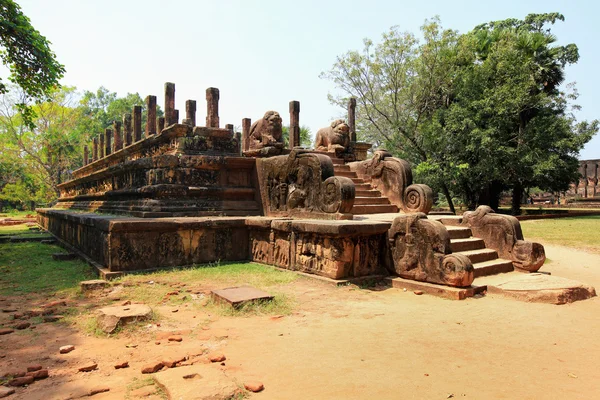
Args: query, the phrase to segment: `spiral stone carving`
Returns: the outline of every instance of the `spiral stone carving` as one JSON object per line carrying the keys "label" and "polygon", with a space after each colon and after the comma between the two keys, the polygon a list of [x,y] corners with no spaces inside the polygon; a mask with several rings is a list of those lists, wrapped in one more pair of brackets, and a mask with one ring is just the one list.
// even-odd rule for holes
{"label": "spiral stone carving", "polygon": [[349,213],[353,207],[355,195],[355,189],[353,181],[346,177],[333,176],[328,178],[322,183],[321,188],[322,199],[321,208],[322,211],[328,213]]}
{"label": "spiral stone carving", "polygon": [[405,189],[404,194],[404,211],[408,213],[421,212],[427,214],[431,210],[433,203],[433,194],[431,189],[429,186],[422,184],[412,184]]}
{"label": "spiral stone carving", "polygon": [[472,263],[468,257],[463,254],[447,254],[442,261],[442,269],[444,272],[444,276],[445,284],[457,287],[465,287],[470,286],[474,279],[474,271]]}

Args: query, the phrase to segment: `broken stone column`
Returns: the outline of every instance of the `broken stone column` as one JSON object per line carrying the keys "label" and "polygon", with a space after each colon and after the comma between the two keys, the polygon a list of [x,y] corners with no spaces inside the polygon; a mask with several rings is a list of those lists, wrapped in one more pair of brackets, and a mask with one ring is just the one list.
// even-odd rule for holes
{"label": "broken stone column", "polygon": [[142,139],[142,107],[140,106],[134,106],[133,109],[133,135],[136,142]]}
{"label": "broken stone column", "polygon": [[123,147],[123,139],[121,133],[121,122],[119,121],[113,121],[113,135],[114,139],[113,148],[113,152],[115,152],[122,149]]}
{"label": "broken stone column", "polygon": [[98,138],[93,138],[92,158],[92,161],[97,161],[98,159]]}
{"label": "broken stone column", "polygon": [[175,97],[175,84],[170,82],[166,82],[164,87],[165,93],[165,124],[167,127],[175,123],[176,123],[174,115]]}
{"label": "broken stone column", "polygon": [[124,134],[125,146],[127,146],[131,145],[133,141],[132,132],[132,115],[130,114],[125,114],[123,117],[123,126]]}
{"label": "broken stone column", "polygon": [[290,117],[289,138],[289,148],[292,149],[295,147],[300,146],[300,130],[299,121],[300,103],[297,101],[290,101],[289,106]]}
{"label": "broken stone column", "polygon": [[88,165],[89,161],[88,156],[89,158],[88,147],[87,145],[84,146],[83,157],[83,166]]}
{"label": "broken stone column", "polygon": [[157,132],[160,133],[164,129],[165,123],[165,119],[164,117],[160,117],[156,119],[157,128]]}
{"label": "broken stone column", "polygon": [[147,113],[147,118],[146,125],[145,136],[148,137],[156,133],[156,124],[155,126],[157,100],[156,96],[150,95],[145,98]]}
{"label": "broken stone column", "polygon": [[173,117],[172,124],[176,124],[179,123],[179,111],[178,109],[174,109],[172,115]]}
{"label": "broken stone column", "polygon": [[245,118],[243,119],[242,120],[242,151],[247,151],[249,148],[249,143],[250,143],[249,139],[251,124],[251,119],[249,118]]}
{"label": "broken stone column", "polygon": [[219,100],[219,89],[211,87],[206,90],[207,111],[206,122],[206,127],[218,128],[219,126],[218,104]]}
{"label": "broken stone column", "polygon": [[105,139],[104,135],[100,134],[99,139],[100,139],[99,144],[99,158],[104,158],[105,156]]}
{"label": "broken stone column", "polygon": [[186,120],[190,120],[187,122],[192,126],[196,126],[196,101],[194,100],[187,100],[186,103]]}
{"label": "broken stone column", "polygon": [[233,135],[234,131],[233,133],[234,128],[234,125],[232,124],[226,124],[225,127],[225,129],[229,130]]}
{"label": "broken stone column", "polygon": [[110,128],[106,128],[105,131],[105,155],[107,156],[111,154],[112,152],[112,147],[111,143],[113,134],[111,129]]}
{"label": "broken stone column", "polygon": [[349,133],[351,142],[355,142],[357,141],[355,125],[355,118],[356,102],[356,98],[352,97],[349,99],[348,106],[348,119]]}

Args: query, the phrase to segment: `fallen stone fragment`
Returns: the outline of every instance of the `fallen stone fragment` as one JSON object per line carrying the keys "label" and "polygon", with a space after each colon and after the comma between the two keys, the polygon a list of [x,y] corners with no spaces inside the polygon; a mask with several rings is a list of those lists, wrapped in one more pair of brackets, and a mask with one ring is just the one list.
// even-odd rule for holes
{"label": "fallen stone fragment", "polygon": [[168,341],[181,342],[183,340],[181,336],[175,335],[173,335],[168,337]]}
{"label": "fallen stone fragment", "polygon": [[67,304],[65,300],[57,300],[49,303],[45,304],[40,307],[45,308],[51,308],[61,306],[66,306]]}
{"label": "fallen stone fragment", "polygon": [[213,300],[218,303],[231,305],[232,307],[237,308],[247,303],[271,301],[275,297],[268,293],[250,286],[243,286],[239,287],[234,287],[212,291],[211,294]]}
{"label": "fallen stone fragment", "polygon": [[141,374],[147,374],[154,373],[160,370],[164,366],[162,362],[155,362],[150,364],[149,364],[142,368],[141,372],[143,373]]}
{"label": "fallen stone fragment", "polygon": [[27,367],[27,372],[33,372],[41,370],[43,367],[40,365],[32,365]]}
{"label": "fallen stone fragment", "polygon": [[131,398],[137,399],[138,398],[151,398],[149,397],[156,393],[156,387],[153,385],[149,385],[134,390],[129,393]]}
{"label": "fallen stone fragment", "polygon": [[220,353],[213,353],[208,356],[209,360],[214,363],[217,362],[222,362],[226,360],[226,356],[224,354]]}
{"label": "fallen stone fragment", "polygon": [[31,326],[31,323],[27,322],[23,322],[19,323],[14,326],[16,328],[14,329],[22,330],[27,328]]}
{"label": "fallen stone fragment", "polygon": [[6,308],[2,309],[2,312],[6,313],[10,313],[18,311],[17,310],[13,308]]}
{"label": "fallen stone fragment", "polygon": [[44,321],[49,323],[56,322],[64,318],[64,316],[62,315],[48,315],[43,317]]}
{"label": "fallen stone fragment", "polygon": [[21,377],[10,380],[8,383],[9,386],[18,387],[30,384],[34,382],[34,377],[30,376],[23,376],[25,377]]}
{"label": "fallen stone fragment", "polygon": [[129,300],[126,301],[121,304],[122,306],[126,306],[131,305],[131,301]]}
{"label": "fallen stone fragment", "polygon": [[41,240],[40,243],[43,244],[52,244],[56,243],[56,240],[54,239],[44,239],[46,240]]}
{"label": "fallen stone fragment", "polygon": [[61,346],[59,349],[60,354],[65,354],[70,352],[74,350],[75,348],[75,346],[71,345],[64,345],[66,346]]}
{"label": "fallen stone fragment", "polygon": [[424,292],[420,290],[415,290],[413,293],[416,295],[422,295]]}
{"label": "fallen stone fragment", "polygon": [[106,387],[98,387],[90,390],[88,396],[93,396],[97,394],[108,392],[110,391],[110,388]]}
{"label": "fallen stone fragment", "polygon": [[227,377],[223,371],[207,364],[181,367],[161,371],[153,376],[157,384],[166,392],[167,398],[176,399],[226,399],[233,398],[240,390],[236,384],[231,378]]}
{"label": "fallen stone fragment", "polygon": [[4,386],[0,386],[0,398],[3,398],[15,393],[15,389],[9,388]]}
{"label": "fallen stone fragment", "polygon": [[167,360],[163,360],[163,365],[167,367],[168,368],[173,368],[177,366],[180,363],[186,360],[187,357],[184,356],[179,358]]}
{"label": "fallen stone fragment", "polygon": [[263,383],[256,381],[248,381],[250,382],[245,382],[244,385],[245,389],[252,392],[259,392],[265,389]]}
{"label": "fallen stone fragment", "polygon": [[25,372],[11,371],[13,372],[4,373],[6,374],[2,375],[2,378],[14,378],[21,377],[25,376],[26,372]]}
{"label": "fallen stone fragment", "polygon": [[98,310],[98,323],[103,332],[108,333],[112,333],[116,330],[118,326],[123,326],[129,323],[151,319],[152,314],[152,310],[149,306],[142,304],[133,304],[125,307],[121,306],[116,306],[106,307]]}
{"label": "fallen stone fragment", "polygon": [[14,332],[14,330],[9,328],[0,328],[0,335],[4,335],[9,334]]}
{"label": "fallen stone fragment", "polygon": [[128,361],[126,361],[124,362],[118,363],[114,365],[115,370],[116,369],[120,369],[127,368],[129,367]]}
{"label": "fallen stone fragment", "polygon": [[35,379],[33,380],[38,380],[48,378],[49,374],[49,373],[48,369],[42,369],[40,370],[31,372],[27,372],[26,376],[31,376]]}
{"label": "fallen stone fragment", "polygon": [[13,319],[20,319],[24,317],[24,314],[20,313],[16,313],[14,314],[13,315]]}
{"label": "fallen stone fragment", "polygon": [[82,292],[85,293],[91,292],[102,289],[103,289],[110,285],[107,281],[98,279],[94,279],[96,280],[89,280],[80,282],[80,287]]}
{"label": "fallen stone fragment", "polygon": [[97,369],[98,365],[96,364],[98,363],[90,362],[79,368],[77,369],[81,372],[89,372]]}

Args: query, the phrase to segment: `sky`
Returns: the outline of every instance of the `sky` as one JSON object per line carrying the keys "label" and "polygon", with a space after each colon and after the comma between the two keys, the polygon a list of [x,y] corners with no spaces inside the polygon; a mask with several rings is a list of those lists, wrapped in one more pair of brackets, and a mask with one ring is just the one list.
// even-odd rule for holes
{"label": "sky", "polygon": [[[240,127],[242,118],[260,119],[266,110],[278,110],[287,126],[289,122],[288,102],[292,100],[301,101],[300,124],[309,126],[313,134],[332,120],[345,115],[345,110],[329,104],[327,94],[337,91],[332,82],[319,78],[319,74],[330,69],[339,55],[362,48],[362,40],[367,37],[377,42],[392,25],[416,34],[426,19],[439,15],[443,27],[464,33],[481,23],[509,18],[523,19],[529,13],[561,12],[566,18],[551,29],[561,44],[575,43],[579,47],[580,61],[566,70],[566,82],[576,82],[580,96],[576,103],[583,107],[576,117],[581,120],[599,119],[600,92],[597,77],[600,56],[597,47],[600,31],[597,15],[600,11],[600,4],[590,0],[555,1],[549,0],[460,1],[436,0],[418,1],[384,0],[356,1],[214,0],[169,0],[16,0],[35,28],[50,41],[58,59],[67,69],[61,84],[94,91],[101,85],[121,96],[137,92],[143,97],[150,94],[157,95],[159,105],[164,103],[164,82],[176,83],[176,104],[181,116],[185,114],[185,101],[190,98],[198,102],[197,125],[202,125],[206,115],[205,90],[209,87],[220,88],[219,110],[221,126],[230,123]],[[600,159],[600,136],[596,135],[580,154],[581,159]]]}

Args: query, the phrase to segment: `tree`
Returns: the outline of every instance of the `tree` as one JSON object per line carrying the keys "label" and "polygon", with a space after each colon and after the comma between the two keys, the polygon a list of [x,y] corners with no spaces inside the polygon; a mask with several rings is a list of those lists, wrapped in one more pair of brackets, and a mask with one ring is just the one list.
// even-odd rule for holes
{"label": "tree", "polygon": [[[21,87],[25,96],[25,101],[15,105],[22,114],[23,121],[31,127],[33,120],[33,110],[28,103],[34,99],[42,100],[48,97],[52,92],[53,88],[57,86],[65,71],[64,66],[59,63],[50,48],[50,42],[31,25],[30,21],[22,12],[18,4],[11,0],[0,0],[0,56],[2,63],[10,69],[9,81]],[[0,95],[7,93],[9,87],[0,79]]]}
{"label": "tree", "polygon": [[[310,128],[304,125],[300,127],[300,146],[310,148],[313,143]],[[289,126],[282,126],[282,137],[284,142],[287,146],[289,142]]]}
{"label": "tree", "polygon": [[578,60],[577,47],[573,44],[554,47],[555,38],[546,26],[564,18],[559,14],[530,14],[523,21],[512,19],[484,24],[463,35],[441,28],[436,18],[422,26],[423,40],[421,44],[410,32],[402,34],[395,28],[384,34],[382,42],[376,45],[366,39],[363,52],[351,51],[338,58],[332,69],[321,76],[333,81],[342,92],[340,97],[329,97],[333,103],[345,107],[346,97],[357,97],[357,124],[359,136],[389,150],[416,165],[416,174],[435,189],[442,190],[453,212],[452,193],[457,194],[472,208],[479,204],[490,204],[496,209],[501,191],[510,187],[513,193],[513,212],[517,212],[525,188],[535,186],[565,190],[569,180],[576,174],[577,153],[598,129],[598,121],[578,123],[569,111],[569,101],[576,98],[576,92],[569,94],[559,90],[564,76],[564,67]]}

